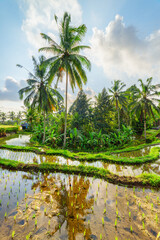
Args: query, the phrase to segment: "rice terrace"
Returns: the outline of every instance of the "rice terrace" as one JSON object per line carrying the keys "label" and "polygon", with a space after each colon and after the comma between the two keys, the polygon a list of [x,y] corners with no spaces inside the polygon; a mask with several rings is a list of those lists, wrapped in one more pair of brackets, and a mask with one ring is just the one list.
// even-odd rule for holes
{"label": "rice terrace", "polygon": [[[59,1],[55,0],[15,1],[8,0],[0,2],[0,17],[6,27],[2,26],[2,34],[9,45],[3,42],[8,69],[3,60],[1,74],[8,74],[6,78],[0,85],[0,240],[102,240],[160,240],[160,234],[160,76],[159,15],[160,5],[157,0],[147,3],[143,0],[132,2],[119,0],[94,2],[77,0]],[[144,8],[147,15],[142,18],[140,12]],[[149,22],[148,17],[152,9],[153,20]],[[8,19],[4,23],[5,11]],[[126,16],[127,26],[122,15]],[[8,56],[9,51],[14,58]],[[140,30],[133,26],[132,21]],[[15,77],[9,77],[15,73]]]}

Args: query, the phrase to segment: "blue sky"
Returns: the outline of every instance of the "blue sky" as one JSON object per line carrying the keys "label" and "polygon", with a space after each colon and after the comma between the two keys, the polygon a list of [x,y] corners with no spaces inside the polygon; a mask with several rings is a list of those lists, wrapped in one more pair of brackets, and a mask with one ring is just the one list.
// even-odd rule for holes
{"label": "blue sky", "polygon": [[[0,109],[6,111],[15,110],[19,110],[22,102],[18,101],[18,89],[24,86],[27,75],[25,71],[16,67],[17,62],[21,64],[32,71],[32,66],[31,55],[37,55],[38,49],[42,44],[39,34],[41,31],[50,34],[54,34],[57,38],[57,34],[53,20],[54,13],[61,17],[64,11],[70,11],[74,25],[85,23],[88,29],[84,42],[90,45],[91,49],[90,53],[86,53],[92,64],[92,68],[91,72],[87,74],[88,78],[88,83],[85,88],[88,95],[93,96],[104,88],[110,87],[113,79],[121,79],[129,86],[137,82],[138,78],[146,79],[148,77],[152,76],[155,83],[159,83],[160,71],[160,4],[160,0],[98,0],[69,0],[67,1],[61,0],[0,0],[0,21],[1,43],[1,53],[0,64],[1,68],[0,75]],[[70,89],[70,103],[74,98]],[[60,89],[64,90],[64,85],[62,84]]]}

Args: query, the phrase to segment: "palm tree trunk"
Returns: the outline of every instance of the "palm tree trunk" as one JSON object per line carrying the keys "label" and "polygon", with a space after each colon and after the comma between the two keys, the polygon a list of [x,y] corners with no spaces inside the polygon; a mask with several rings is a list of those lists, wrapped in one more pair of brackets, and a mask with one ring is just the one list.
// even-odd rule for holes
{"label": "palm tree trunk", "polygon": [[146,109],[144,109],[144,131],[145,141],[146,139]]}
{"label": "palm tree trunk", "polygon": [[68,87],[68,72],[66,69],[66,86],[65,101],[65,122],[64,137],[64,143],[63,147],[65,148],[66,144],[66,137],[67,123],[67,101]]}
{"label": "palm tree trunk", "polygon": [[44,127],[43,140],[43,144],[45,141],[45,111],[43,115],[44,115]]}
{"label": "palm tree trunk", "polygon": [[120,116],[118,102],[116,98],[116,105],[118,116],[118,126],[120,132]]}

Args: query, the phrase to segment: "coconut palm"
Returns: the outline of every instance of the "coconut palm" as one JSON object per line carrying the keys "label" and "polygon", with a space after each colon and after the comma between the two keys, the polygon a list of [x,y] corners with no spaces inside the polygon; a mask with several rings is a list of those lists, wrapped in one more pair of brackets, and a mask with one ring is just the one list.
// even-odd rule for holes
{"label": "coconut palm", "polygon": [[149,118],[151,115],[154,119],[154,110],[159,113],[160,113],[160,109],[158,106],[158,105],[160,102],[159,95],[160,97],[159,85],[152,85],[152,78],[148,78],[146,81],[146,85],[141,79],[137,80],[140,82],[140,88],[142,89],[136,88],[134,92],[135,100],[130,104],[132,108],[132,113],[134,113],[139,117],[143,118],[144,122],[144,134],[146,140],[146,120],[147,114]]}
{"label": "coconut palm", "polygon": [[50,66],[50,77],[49,82],[51,83],[56,75],[57,77],[57,82],[62,81],[63,73],[64,71],[66,75],[65,103],[65,119],[64,140],[64,148],[66,144],[67,117],[67,105],[68,83],[68,78],[73,92],[76,85],[81,89],[82,87],[82,83],[86,84],[87,78],[84,67],[90,70],[91,66],[90,61],[84,56],[79,54],[81,49],[82,51],[90,46],[80,45],[79,44],[82,40],[82,39],[85,34],[87,29],[85,25],[83,24],[78,27],[71,26],[71,17],[68,13],[64,13],[62,21],[58,24],[58,19],[55,15],[55,19],[57,23],[59,31],[60,43],[56,43],[52,38],[45,34],[41,33],[42,38],[48,41],[49,46],[47,47],[40,48],[39,51],[45,51],[53,55],[53,56],[45,61],[46,65]]}
{"label": "coconut palm", "polygon": [[115,103],[116,108],[118,117],[118,127],[120,131],[120,110],[119,112],[120,106],[125,109],[125,107],[127,99],[125,96],[126,95],[124,91],[123,90],[126,85],[121,81],[119,80],[114,80],[114,82],[112,82],[113,86],[109,89],[110,94],[111,93],[110,97],[112,102]]}
{"label": "coconut palm", "polygon": [[1,115],[2,122],[4,123],[4,122],[7,118],[6,113],[2,112]]}
{"label": "coconut palm", "polygon": [[[58,92],[57,90],[51,88],[51,87],[48,83],[48,77],[49,79],[48,71],[46,68],[42,67],[42,63],[46,60],[44,56],[40,56],[39,59],[39,64],[33,56],[32,58],[34,66],[34,74],[30,72],[25,68],[29,73],[30,78],[26,80],[28,85],[27,87],[22,88],[19,92],[20,97],[22,100],[25,93],[26,97],[24,100],[24,105],[26,106],[30,106],[32,110],[33,109],[37,108],[38,112],[42,113],[44,118],[44,125],[43,144],[45,140],[45,123],[46,113],[51,112],[56,109],[56,98],[58,98],[62,99],[62,97]],[[20,65],[16,65],[19,67],[24,68],[24,67]]]}
{"label": "coconut palm", "polygon": [[16,117],[15,113],[16,112],[13,111],[9,112],[9,117],[11,120],[12,122]]}

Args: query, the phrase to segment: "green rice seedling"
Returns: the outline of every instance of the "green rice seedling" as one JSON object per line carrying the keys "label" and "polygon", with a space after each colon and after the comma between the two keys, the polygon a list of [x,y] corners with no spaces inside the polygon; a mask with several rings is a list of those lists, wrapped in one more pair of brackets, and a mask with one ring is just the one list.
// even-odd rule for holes
{"label": "green rice seedling", "polygon": [[145,193],[145,188],[143,188],[143,193]]}
{"label": "green rice seedling", "polygon": [[129,218],[131,218],[131,212],[129,212]]}
{"label": "green rice seedling", "polygon": [[132,225],[130,225],[130,231],[132,234],[133,230]]}
{"label": "green rice seedling", "polygon": [[50,228],[50,220],[48,220],[48,225]]}
{"label": "green rice seedling", "polygon": [[156,223],[158,223],[158,216],[156,212],[155,221],[156,219]]}
{"label": "green rice seedling", "polygon": [[116,235],[115,240],[118,240],[118,237]]}
{"label": "green rice seedling", "polygon": [[46,207],[44,210],[44,214],[46,215]]}
{"label": "green rice seedling", "polygon": [[139,203],[139,210],[141,207],[141,203]]}
{"label": "green rice seedling", "polygon": [[104,208],[103,214],[107,213],[106,212],[106,209]]}
{"label": "green rice seedling", "polygon": [[95,204],[97,201],[97,196],[95,199]]}
{"label": "green rice seedling", "polygon": [[9,200],[7,203],[7,207],[9,207]]}
{"label": "green rice seedling", "polygon": [[35,219],[35,227],[37,227],[37,219]]}
{"label": "green rice seedling", "polygon": [[26,221],[28,222],[29,217],[27,215]]}
{"label": "green rice seedling", "polygon": [[102,224],[104,227],[104,218],[102,218]]}
{"label": "green rice seedling", "polygon": [[129,201],[127,201],[127,205],[129,208]]}
{"label": "green rice seedling", "polygon": [[133,192],[135,193],[135,185],[133,188]]}
{"label": "green rice seedling", "polygon": [[26,210],[28,208],[28,204],[26,202]]}
{"label": "green rice seedling", "polygon": [[32,220],[33,219],[36,217],[34,213],[32,216]]}
{"label": "green rice seedling", "polygon": [[82,206],[82,210],[84,206],[83,207],[83,202],[81,206]]}
{"label": "green rice seedling", "polygon": [[67,214],[68,214],[66,210],[66,216],[67,218]]}
{"label": "green rice seedling", "polygon": [[6,190],[6,184],[4,187],[4,190]]}
{"label": "green rice seedling", "polygon": [[102,234],[100,234],[100,240],[102,240]]}
{"label": "green rice seedling", "polygon": [[71,203],[71,207],[73,207],[73,200]]}
{"label": "green rice seedling", "polygon": [[59,222],[59,229],[61,229],[61,224]]}
{"label": "green rice seedling", "polygon": [[142,222],[143,230],[145,230],[145,224],[143,220]]}
{"label": "green rice seedling", "polygon": [[7,215],[7,212],[5,212],[4,216],[6,219]]}
{"label": "green rice seedling", "polygon": [[151,209],[153,212],[153,203],[151,203]]}
{"label": "green rice seedling", "polygon": [[0,198],[0,205],[2,205],[2,200]]}
{"label": "green rice seedling", "polygon": [[117,219],[116,217],[115,224],[115,228],[117,228]]}
{"label": "green rice seedling", "polygon": [[16,221],[16,214],[14,217],[14,221]]}
{"label": "green rice seedling", "polygon": [[12,231],[12,239],[13,239],[15,235],[15,231]]}
{"label": "green rice seedling", "polygon": [[77,221],[79,216],[78,213],[76,217],[77,217]]}
{"label": "green rice seedling", "polygon": [[84,231],[84,238],[86,234],[86,228]]}
{"label": "green rice seedling", "polygon": [[19,206],[19,202],[17,200],[17,208]]}
{"label": "green rice seedling", "polygon": [[72,231],[74,235],[74,227],[72,230]]}

